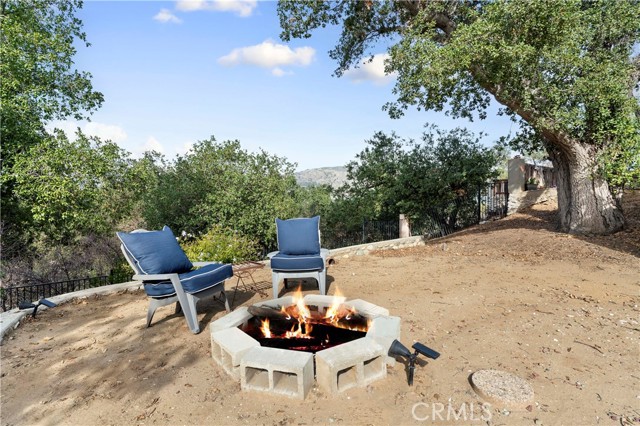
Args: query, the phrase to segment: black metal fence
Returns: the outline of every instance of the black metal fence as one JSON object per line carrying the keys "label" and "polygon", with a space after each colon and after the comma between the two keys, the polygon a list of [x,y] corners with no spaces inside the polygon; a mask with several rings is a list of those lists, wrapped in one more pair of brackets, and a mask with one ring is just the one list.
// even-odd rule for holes
{"label": "black metal fence", "polygon": [[508,188],[506,180],[499,180],[479,189],[476,193],[464,197],[460,197],[448,203],[432,207],[419,216],[411,218],[411,235],[422,235],[428,238],[435,238],[445,236],[457,231],[489,220],[498,219],[506,216],[508,207]]}
{"label": "black metal fence", "polygon": [[508,182],[505,178],[504,180],[498,180],[484,188],[481,188],[478,194],[478,223],[489,220],[501,218],[506,216],[508,207]]}
{"label": "black metal fence", "polygon": [[[465,197],[460,197],[448,203],[433,206],[421,214],[408,218],[410,223],[411,235],[422,235],[429,239],[445,236],[461,229],[489,220],[505,217],[507,212],[508,202],[508,188],[506,180],[498,180]],[[322,230],[322,246],[330,249],[394,239],[399,237],[399,219],[390,220],[363,220],[361,225],[349,227],[343,224],[335,224]]]}
{"label": "black metal fence", "polygon": [[19,302],[31,302],[39,300],[41,298],[46,298],[62,294],[85,289],[126,282],[131,280],[131,274],[120,273],[109,275],[55,282],[31,284],[5,288],[0,288],[0,301],[3,312],[18,307]]}
{"label": "black metal fence", "polygon": [[371,220],[363,219],[362,223],[357,227],[348,227],[342,224],[337,224],[322,230],[322,247],[332,249],[392,239],[398,238],[399,234],[399,223],[398,219],[388,220]]}

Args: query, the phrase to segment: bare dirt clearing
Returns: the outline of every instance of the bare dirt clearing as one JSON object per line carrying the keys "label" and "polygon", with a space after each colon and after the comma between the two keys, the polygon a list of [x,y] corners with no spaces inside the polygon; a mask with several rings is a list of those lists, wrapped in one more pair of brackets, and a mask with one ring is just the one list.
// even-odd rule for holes
{"label": "bare dirt clearing", "polygon": [[[184,320],[169,307],[158,310],[152,328],[145,328],[147,301],[141,291],[66,303],[25,321],[1,346],[2,375],[1,420],[3,425],[38,424],[411,424],[487,424],[488,414],[479,408],[483,402],[469,386],[469,374],[480,369],[502,369],[526,379],[535,391],[535,403],[523,410],[507,410],[492,404],[489,424],[529,425],[552,424],[640,424],[639,321],[640,303],[640,195],[634,194],[625,201],[630,230],[609,237],[581,238],[554,232],[554,205],[537,205],[528,212],[482,225],[420,247],[341,258],[329,270],[329,294],[338,289],[349,298],[361,298],[389,309],[391,314],[402,317],[402,340],[407,346],[417,340],[439,351],[443,356],[416,368],[414,387],[408,387],[403,364],[389,369],[388,377],[363,389],[350,389],[336,398],[314,389],[304,402],[244,391],[211,360],[209,322],[225,314],[220,304],[213,301],[199,304],[201,334],[191,335]],[[262,298],[258,293],[238,292],[235,305],[255,303]],[[262,287],[270,295],[270,275],[267,267],[256,274]],[[304,283],[304,293],[318,293],[314,285]]]}

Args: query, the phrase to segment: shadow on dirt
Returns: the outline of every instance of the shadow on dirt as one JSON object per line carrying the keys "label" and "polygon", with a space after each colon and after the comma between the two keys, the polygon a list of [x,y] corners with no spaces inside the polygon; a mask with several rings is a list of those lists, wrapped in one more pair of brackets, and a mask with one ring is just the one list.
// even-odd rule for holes
{"label": "shadow on dirt", "polygon": [[[435,245],[465,236],[481,235],[504,230],[524,229],[536,231],[544,231],[554,233],[560,236],[569,236],[564,232],[560,231],[557,206],[553,203],[542,203],[523,210],[523,211],[505,218],[477,225],[457,232],[445,237],[427,241],[427,245]],[[626,228],[622,231],[609,235],[600,236],[571,234],[571,238],[575,238],[582,241],[634,256],[640,257],[640,190],[628,192],[623,199],[623,209],[627,223]]]}

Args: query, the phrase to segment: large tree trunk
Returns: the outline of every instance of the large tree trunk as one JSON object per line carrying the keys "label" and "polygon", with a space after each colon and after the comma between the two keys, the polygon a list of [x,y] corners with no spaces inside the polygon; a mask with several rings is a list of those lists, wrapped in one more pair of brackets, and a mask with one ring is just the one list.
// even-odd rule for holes
{"label": "large tree trunk", "polygon": [[577,234],[609,234],[622,230],[625,226],[625,220],[620,207],[612,195],[607,182],[597,175],[595,161],[598,153],[592,146],[575,142],[569,146],[555,147],[547,150],[557,173],[557,186],[560,226],[562,231]]}

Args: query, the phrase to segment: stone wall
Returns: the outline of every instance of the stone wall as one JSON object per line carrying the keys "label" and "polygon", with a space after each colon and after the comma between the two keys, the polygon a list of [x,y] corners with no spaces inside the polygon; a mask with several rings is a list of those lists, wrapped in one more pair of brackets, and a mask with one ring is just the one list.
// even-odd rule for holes
{"label": "stone wall", "polygon": [[[509,159],[508,166],[508,181],[509,197],[507,213],[509,215],[538,203],[557,200],[557,191],[555,187],[548,188],[542,187],[539,189],[527,190],[526,179],[528,174],[531,174],[531,166],[525,162],[522,158]],[[547,184],[551,184],[555,183],[553,179],[547,178],[548,182],[544,182],[543,176],[551,173],[542,173],[549,167],[538,166],[537,175],[533,176],[543,183]]]}
{"label": "stone wall", "polygon": [[535,204],[551,201],[557,202],[557,188],[541,188],[543,189],[524,191],[519,191],[515,193],[511,193],[509,196],[507,215],[515,213]]}
{"label": "stone wall", "polygon": [[402,248],[413,247],[425,244],[425,238],[422,236],[411,236],[413,237],[400,238],[396,239],[357,245],[331,250],[331,257],[335,259],[344,258],[355,256],[367,255],[374,250],[380,250],[389,249],[396,250]]}

